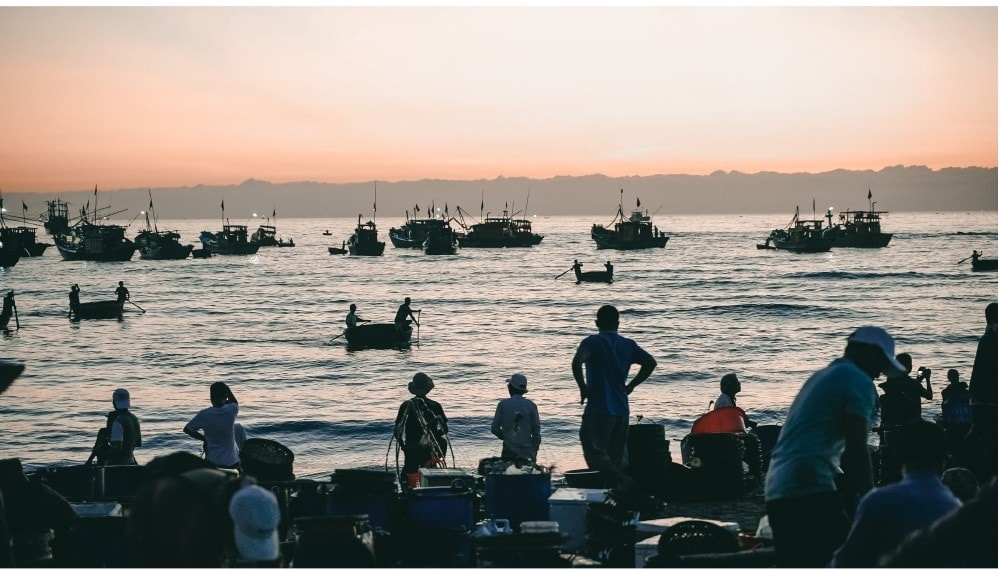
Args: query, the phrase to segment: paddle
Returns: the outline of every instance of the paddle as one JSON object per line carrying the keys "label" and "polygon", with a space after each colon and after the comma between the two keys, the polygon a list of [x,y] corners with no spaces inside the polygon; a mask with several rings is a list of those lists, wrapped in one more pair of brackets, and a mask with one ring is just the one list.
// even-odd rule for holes
{"label": "paddle", "polygon": [[19,330],[20,328],[19,319],[16,304],[16,302],[13,306],[14,313],[16,325],[16,329]]}
{"label": "paddle", "polygon": [[417,310],[417,321],[416,319],[417,327],[417,340],[419,340],[419,335],[420,323],[419,319],[421,315],[422,310]]}
{"label": "paddle", "polygon": [[570,271],[571,271],[574,269],[575,265],[565,271],[555,277],[556,280]]}
{"label": "paddle", "polygon": [[146,312],[145,309],[144,309],[130,300],[126,301],[128,302],[137,308],[144,313]]}
{"label": "paddle", "polygon": [[957,264],[961,264],[975,256],[975,254],[974,254],[971,256],[967,257],[956,263]]}

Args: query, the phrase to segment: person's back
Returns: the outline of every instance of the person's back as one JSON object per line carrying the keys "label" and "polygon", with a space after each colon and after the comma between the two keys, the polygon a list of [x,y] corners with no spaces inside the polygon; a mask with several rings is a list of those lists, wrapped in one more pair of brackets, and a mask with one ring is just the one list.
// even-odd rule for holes
{"label": "person's back", "polygon": [[895,547],[909,534],[930,525],[937,520],[960,507],[961,503],[941,481],[940,476],[946,457],[946,438],[943,431],[935,423],[918,420],[905,424],[900,432],[898,451],[905,475],[901,481],[872,490],[860,501],[850,534],[836,553],[830,565],[836,567],[874,567],[881,556]]}
{"label": "person's back", "polygon": [[587,337],[580,343],[580,348],[586,350],[591,355],[585,363],[586,378],[588,393],[584,414],[605,414],[625,416],[630,414],[626,388],[627,379],[631,366],[647,355],[634,340],[622,336],[611,330],[602,330],[598,333]]}
{"label": "person's back", "polygon": [[[991,406],[993,417],[996,410],[997,400],[997,368],[997,354],[999,350],[997,344],[997,303],[990,303],[986,309],[987,328],[984,334],[980,337],[975,356],[971,377],[969,381],[969,389],[973,405]],[[995,427],[986,430],[994,435]]]}
{"label": "person's back", "polygon": [[538,448],[541,442],[540,431],[540,421],[537,406],[523,395],[527,392],[527,378],[520,374],[515,374],[507,380],[509,397],[500,401],[497,406],[490,431],[504,442],[501,457],[507,460],[521,459],[526,460],[536,460]]}
{"label": "person's back", "polygon": [[401,404],[395,420],[393,436],[405,456],[402,471],[404,476],[417,471],[419,467],[436,458],[444,459],[448,446],[448,427],[447,418],[441,405],[426,396],[435,386],[431,378],[423,373],[416,373],[408,386],[408,391],[415,396]]}
{"label": "person's back", "polygon": [[944,424],[948,427],[970,425],[972,421],[971,396],[967,384],[959,380],[959,375],[957,370],[951,368],[948,372],[948,379],[950,384],[941,391],[942,403],[941,407]]}
{"label": "person's back", "polygon": [[136,465],[137,463],[134,457],[134,449],[142,445],[140,424],[134,414],[129,411],[130,405],[130,395],[126,389],[117,389],[113,394],[112,400],[115,410],[108,413],[106,426],[110,448],[106,462],[107,465]]}
{"label": "person's back", "polygon": [[[184,432],[204,442],[205,459],[220,468],[237,468],[239,464],[239,455],[235,439],[234,425],[239,410],[238,403],[228,386],[223,383],[214,383],[210,391],[212,406],[201,410],[184,428]],[[204,434],[199,434],[197,430],[202,430]]]}

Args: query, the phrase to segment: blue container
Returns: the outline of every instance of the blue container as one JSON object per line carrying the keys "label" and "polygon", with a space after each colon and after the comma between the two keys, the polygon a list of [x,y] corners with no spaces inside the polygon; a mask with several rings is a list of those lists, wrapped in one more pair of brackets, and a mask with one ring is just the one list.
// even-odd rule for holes
{"label": "blue container", "polygon": [[551,494],[551,474],[522,474],[518,475],[488,474],[485,478],[485,504],[487,518],[506,518],[514,528],[518,528],[522,521],[549,521],[549,498]]}
{"label": "blue container", "polygon": [[460,490],[455,490],[450,487],[429,487],[414,489],[408,493],[407,506],[407,516],[410,529],[456,529],[463,528],[470,531],[473,527],[474,494],[468,491]]}

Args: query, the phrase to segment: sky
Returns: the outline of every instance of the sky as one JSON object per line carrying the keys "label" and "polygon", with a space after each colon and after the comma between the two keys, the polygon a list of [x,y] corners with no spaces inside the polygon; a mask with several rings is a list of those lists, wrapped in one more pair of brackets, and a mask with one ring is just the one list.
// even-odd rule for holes
{"label": "sky", "polygon": [[28,192],[235,184],[250,178],[275,182],[316,181],[332,183],[604,174],[612,177],[723,171],[821,172],[836,169],[878,169],[891,165],[923,165],[933,168],[997,165],[997,7],[779,7],[588,6],[398,7],[6,7],[0,9],[0,191]]}

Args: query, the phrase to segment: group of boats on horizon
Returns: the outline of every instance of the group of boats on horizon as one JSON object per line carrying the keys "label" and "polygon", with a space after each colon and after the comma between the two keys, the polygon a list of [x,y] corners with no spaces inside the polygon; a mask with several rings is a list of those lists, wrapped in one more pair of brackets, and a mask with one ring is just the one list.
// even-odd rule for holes
{"label": "group of boats on horizon", "polygon": [[[128,226],[108,223],[108,218],[125,210],[111,212],[110,206],[98,208],[96,186],[92,210],[89,200],[75,220],[70,220],[68,203],[58,199],[47,201],[47,213],[41,218],[46,232],[51,235],[64,260],[127,261],[138,251],[141,259],[160,260],[210,257],[214,255],[253,255],[262,247],[295,247],[294,241],[278,239],[270,218],[251,234],[247,225],[232,224],[226,219],[224,201],[221,205],[223,225],[221,231],[202,231],[199,237],[202,249],[181,242],[178,231],[159,229],[151,194],[148,211],[143,211],[147,225],[131,240],[125,236]],[[479,221],[468,223],[472,216],[458,205],[456,217],[429,205],[423,218],[418,204],[411,217],[408,209],[404,224],[389,229],[387,236],[395,248],[420,249],[427,255],[452,255],[462,248],[516,248],[537,246],[545,237],[533,231],[531,220],[522,215],[526,210],[511,213],[507,203],[500,217],[480,213]],[[756,244],[758,249],[786,250],[797,253],[815,253],[829,251],[832,247],[875,248],[887,247],[893,235],[881,230],[881,217],[889,212],[875,210],[868,190],[869,210],[839,212],[839,223],[833,223],[833,208],[829,208],[823,218],[802,219],[798,208],[787,227],[772,230],[765,242]],[[633,250],[665,247],[670,237],[655,226],[647,210],[642,211],[640,198],[627,217],[623,206],[623,188],[617,212],[609,225],[593,224],[589,232],[598,249]],[[51,244],[37,241],[35,226],[7,227],[0,198],[0,267],[12,267],[22,257],[39,257]],[[382,256],[385,248],[374,219],[364,222],[360,213],[353,233],[339,246],[327,247],[330,255]],[[995,259],[983,259],[979,253],[972,257],[973,271],[995,269]],[[14,218],[26,223],[34,223],[25,217]]]}

